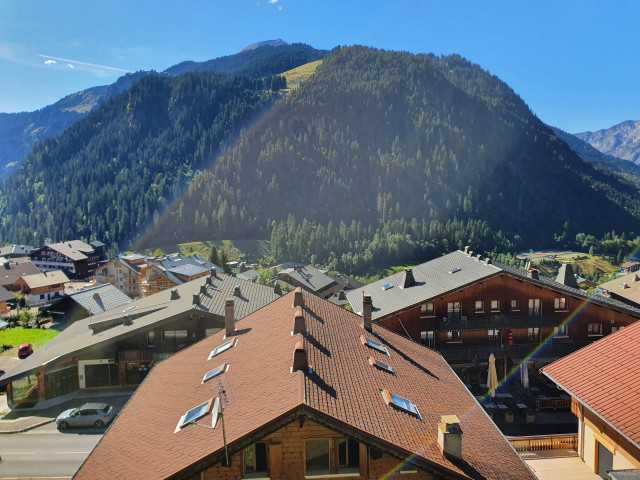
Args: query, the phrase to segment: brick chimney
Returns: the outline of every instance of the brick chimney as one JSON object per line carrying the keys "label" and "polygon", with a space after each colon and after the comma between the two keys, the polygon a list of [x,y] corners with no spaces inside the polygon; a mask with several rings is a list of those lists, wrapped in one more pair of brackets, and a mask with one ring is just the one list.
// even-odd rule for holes
{"label": "brick chimney", "polygon": [[365,294],[363,297],[363,308],[362,313],[363,319],[361,327],[370,332],[372,331],[372,314],[373,306],[371,296],[370,294]]}
{"label": "brick chimney", "polygon": [[304,372],[308,372],[309,368],[308,360],[302,339],[296,343],[294,350],[293,359],[293,364],[292,371],[294,372],[300,370]]}
{"label": "brick chimney", "polygon": [[302,310],[300,308],[295,311],[294,317],[294,321],[293,334],[300,334],[307,335],[306,322]]}
{"label": "brick chimney", "polygon": [[230,298],[231,299],[226,299],[225,304],[225,332],[226,337],[233,335],[235,331],[234,306],[234,300]]}
{"label": "brick chimney", "polygon": [[460,421],[456,415],[443,415],[438,425],[437,439],[440,450],[444,455],[456,458],[462,460],[462,431],[460,427]]}
{"label": "brick chimney", "polygon": [[404,274],[402,283],[401,288],[406,288],[410,287],[415,284],[415,280],[411,268],[405,268],[404,270]]}
{"label": "brick chimney", "polygon": [[297,287],[294,292],[294,307],[301,306],[299,307],[304,308],[304,297],[303,299],[302,289],[299,287]]}

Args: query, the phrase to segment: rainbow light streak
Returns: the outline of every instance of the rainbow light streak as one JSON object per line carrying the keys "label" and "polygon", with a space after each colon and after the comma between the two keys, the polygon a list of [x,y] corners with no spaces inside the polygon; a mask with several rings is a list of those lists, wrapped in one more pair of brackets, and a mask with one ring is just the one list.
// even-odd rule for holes
{"label": "rainbow light streak", "polygon": [[[527,364],[531,360],[547,345],[551,342],[556,332],[554,331],[551,335],[547,336],[534,350],[509,372],[503,380],[498,382],[498,386],[496,390],[502,386],[516,374],[522,366]],[[380,478],[383,480],[387,480],[395,475],[406,465],[412,462],[416,457],[421,456],[431,447],[438,442],[434,441],[424,445],[422,449],[406,458],[403,462],[400,463],[390,471]],[[596,296],[595,292],[594,294],[587,294],[587,298],[580,303],[564,321],[560,323],[560,328],[568,325],[583,312]],[[461,421],[472,413],[476,409],[481,408],[480,404],[486,400],[490,395],[489,391],[470,409],[466,411],[459,417]],[[630,258],[636,256],[640,253],[640,244],[624,259],[623,264]],[[612,280],[617,272],[613,272],[603,283]]]}

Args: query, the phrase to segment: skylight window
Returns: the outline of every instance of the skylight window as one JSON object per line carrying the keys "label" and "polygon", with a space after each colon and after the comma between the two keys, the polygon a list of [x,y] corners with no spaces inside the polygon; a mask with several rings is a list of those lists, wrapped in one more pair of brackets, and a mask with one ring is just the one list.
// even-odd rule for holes
{"label": "skylight window", "polygon": [[383,291],[384,290],[388,290],[392,288],[394,286],[390,284],[386,284],[382,286]]}
{"label": "skylight window", "polygon": [[457,267],[456,267],[449,271],[450,275],[451,274],[461,271],[461,268]]}
{"label": "skylight window", "polygon": [[387,405],[391,404],[395,407],[417,416],[419,418],[421,418],[420,414],[416,405],[409,400],[405,398],[390,392],[385,388],[381,393],[385,402]]}
{"label": "skylight window", "polygon": [[224,372],[227,365],[223,363],[223,364],[216,368],[206,373],[203,378],[202,383],[203,383],[212,378]]}
{"label": "skylight window", "polygon": [[186,413],[179,424],[179,428],[183,428],[189,424],[194,422],[206,415],[209,411],[213,400],[213,397],[203,403],[186,412]]}
{"label": "skylight window", "polygon": [[380,343],[365,337],[363,334],[361,337],[362,344],[379,351],[387,355],[387,356],[391,356],[390,355],[386,347]]}
{"label": "skylight window", "polygon": [[237,340],[238,339],[232,339],[218,346],[212,351],[211,351],[210,355],[208,359],[210,359],[234,346]]}
{"label": "skylight window", "polygon": [[396,374],[395,373],[392,367],[388,364],[384,362],[377,360],[372,357],[369,357],[369,361],[370,365],[374,366],[380,369],[388,372],[392,374]]}

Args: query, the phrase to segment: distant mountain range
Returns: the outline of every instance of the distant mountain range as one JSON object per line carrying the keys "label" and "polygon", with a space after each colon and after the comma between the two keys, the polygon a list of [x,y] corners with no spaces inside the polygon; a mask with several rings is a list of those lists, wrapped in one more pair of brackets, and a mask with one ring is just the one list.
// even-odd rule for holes
{"label": "distant mountain range", "polygon": [[591,145],[602,153],[610,155],[626,160],[630,161],[636,164],[640,164],[640,121],[634,121],[628,120],[607,129],[590,132],[577,133],[575,136]]}
{"label": "distant mountain range", "polygon": [[252,44],[237,54],[223,57],[205,62],[184,62],[169,68],[160,74],[156,72],[142,71],[125,75],[111,85],[94,87],[68,96],[53,104],[33,112],[10,113],[0,113],[0,180],[6,178],[17,170],[36,143],[59,135],[103,102],[129,89],[133,83],[148,75],[177,75],[194,71],[227,74],[237,74],[257,78],[274,75],[323,57],[329,52],[315,49],[307,45],[301,44],[288,45],[280,39]]}
{"label": "distant mountain range", "polygon": [[[45,238],[98,238],[124,250],[134,241],[143,246],[216,238],[270,238],[273,258],[308,259],[345,271],[360,271],[375,262],[401,260],[461,247],[470,242],[479,251],[543,247],[582,232],[600,236],[612,230],[640,232],[640,192],[633,173],[595,166],[582,160],[556,133],[541,122],[507,84],[459,56],[415,55],[357,47],[333,49],[311,77],[287,95],[269,90],[262,80],[214,75],[205,70],[179,75],[145,76],[127,91],[104,102],[60,136],[39,144],[20,169],[0,189],[0,241],[38,244]],[[306,48],[293,47],[272,62],[282,68],[289,56],[317,55]],[[247,63],[236,57],[243,71],[269,71],[263,57]],[[283,47],[260,47],[242,54]]]}

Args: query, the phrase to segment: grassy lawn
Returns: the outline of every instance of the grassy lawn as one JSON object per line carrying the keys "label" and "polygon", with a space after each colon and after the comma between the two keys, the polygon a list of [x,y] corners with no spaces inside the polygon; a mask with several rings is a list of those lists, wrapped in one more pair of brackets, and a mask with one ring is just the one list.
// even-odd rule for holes
{"label": "grassy lawn", "polygon": [[10,345],[14,348],[7,350],[2,353],[3,356],[17,356],[17,350],[19,345],[23,343],[32,343],[34,350],[36,350],[44,345],[60,333],[61,332],[51,329],[32,329],[19,327],[15,327],[0,331],[0,344],[5,345]]}
{"label": "grassy lawn", "polygon": [[356,280],[365,285],[376,281],[386,277],[402,271],[406,268],[413,268],[413,266],[408,265],[406,266],[390,266],[379,268],[373,268],[368,271],[365,275],[361,276],[355,276]]}
{"label": "grassy lawn", "polygon": [[298,86],[301,82],[305,80],[313,74],[317,68],[322,62],[322,60],[318,60],[301,66],[283,73],[282,75],[286,78],[287,82],[287,91]]}

